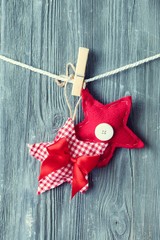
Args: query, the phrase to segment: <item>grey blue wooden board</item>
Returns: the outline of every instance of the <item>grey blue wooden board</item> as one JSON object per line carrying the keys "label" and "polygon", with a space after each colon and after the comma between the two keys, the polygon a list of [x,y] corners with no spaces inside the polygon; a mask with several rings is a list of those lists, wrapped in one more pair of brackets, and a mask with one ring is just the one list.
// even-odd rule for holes
{"label": "grey blue wooden board", "polygon": [[[70,202],[70,184],[65,184],[40,196],[36,196],[37,184],[37,178],[39,171],[39,163],[28,154],[27,143],[31,143],[52,140],[58,129],[65,121],[68,115],[62,89],[58,88],[51,79],[0,61],[0,129],[1,133],[0,170],[0,240],[121,240],[160,240],[160,155],[159,151],[160,133],[160,59],[106,79],[102,79],[88,85],[91,92],[100,102],[107,103],[126,95],[133,95],[133,107],[128,124],[145,143],[145,148],[141,150],[118,149],[108,167],[94,170],[90,176],[90,189],[85,195],[79,194]],[[1,30],[0,53],[6,56],[42,69],[59,74],[65,74],[65,64],[69,62],[76,63],[77,54],[79,46],[89,47],[90,52],[87,70],[87,78],[144,58],[160,52],[160,0],[89,0],[85,1],[79,0],[1,0],[0,28]],[[77,122],[83,119],[82,109],[78,110]],[[73,108],[77,99],[70,98]]]}

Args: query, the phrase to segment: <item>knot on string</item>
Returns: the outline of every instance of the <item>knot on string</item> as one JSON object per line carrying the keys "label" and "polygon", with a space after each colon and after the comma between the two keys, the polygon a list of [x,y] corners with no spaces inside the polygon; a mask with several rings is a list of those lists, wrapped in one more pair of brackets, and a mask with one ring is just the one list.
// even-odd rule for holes
{"label": "knot on string", "polygon": [[[75,68],[73,64],[71,63],[67,63],[66,66],[66,75],[64,76],[65,75],[60,75],[61,77],[65,77],[66,78],[66,82],[61,80],[56,79],[58,78],[54,79],[56,84],[58,85],[56,86],[63,87],[65,86],[67,82],[69,82],[70,79],[72,81],[74,79],[75,73]],[[70,74],[69,75],[70,67],[73,72]]]}
{"label": "knot on string", "polygon": [[[76,68],[75,67],[72,63],[67,63],[66,66],[66,74],[67,78],[70,78],[68,79],[73,80],[75,75]],[[71,68],[72,72],[70,75],[69,72]]]}

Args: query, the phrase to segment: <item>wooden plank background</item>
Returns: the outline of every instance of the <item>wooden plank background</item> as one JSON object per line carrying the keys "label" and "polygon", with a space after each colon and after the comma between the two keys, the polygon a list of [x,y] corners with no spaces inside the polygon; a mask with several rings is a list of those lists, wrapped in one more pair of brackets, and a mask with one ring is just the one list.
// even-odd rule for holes
{"label": "wooden plank background", "polygon": [[[31,143],[52,140],[58,129],[65,121],[68,115],[62,89],[58,88],[52,80],[29,71],[0,61],[0,129],[1,133],[0,170],[0,240],[115,240],[125,239],[136,240],[160,240],[160,155],[159,151],[160,129],[160,60],[158,60],[106,79],[102,79],[88,85],[91,92],[100,102],[107,103],[126,95],[132,94],[133,100],[133,106],[128,125],[145,141],[145,148],[141,150],[118,149],[108,167],[94,170],[90,176],[90,189],[85,195],[79,194],[70,202],[70,184],[64,184],[59,187],[40,196],[36,196],[37,178],[39,170],[39,163],[28,155],[27,143]],[[160,0],[86,0],[0,0],[0,28],[1,32],[0,53],[6,56],[57,74],[64,74],[66,62],[76,62],[79,46],[89,47],[90,51],[89,60],[87,68],[87,78],[144,58],[160,52]],[[84,117],[80,108],[77,119],[78,123]],[[76,99],[71,98],[72,106],[75,106]]]}

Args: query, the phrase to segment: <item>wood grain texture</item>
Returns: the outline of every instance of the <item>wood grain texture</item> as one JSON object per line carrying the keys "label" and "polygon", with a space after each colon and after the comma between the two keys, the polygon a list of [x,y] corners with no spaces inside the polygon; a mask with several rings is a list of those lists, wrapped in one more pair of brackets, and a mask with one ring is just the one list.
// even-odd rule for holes
{"label": "wood grain texture", "polygon": [[[0,120],[1,141],[0,162],[0,240],[7,240],[116,240],[160,240],[160,155],[159,151],[160,129],[160,61],[158,60],[106,79],[102,79],[88,85],[89,89],[100,102],[107,103],[125,95],[131,94],[133,98],[133,106],[128,125],[145,141],[145,148],[141,150],[118,149],[108,167],[94,170],[90,176],[90,189],[85,195],[79,194],[70,202],[70,186],[65,184],[40,196],[36,196],[37,180],[40,164],[28,155],[27,143],[53,140],[58,128],[65,122],[68,115],[62,89],[58,88],[52,80],[6,63],[0,62]],[[0,16],[1,26],[0,52],[6,56],[57,74],[65,74],[65,64],[70,61],[75,63],[79,46],[88,47],[90,52],[87,70],[87,78],[155,54],[160,52],[160,0],[151,0],[131,1],[123,0],[62,0],[1,0],[0,4],[1,12]],[[83,114],[79,109],[77,121],[82,120]],[[71,98],[72,108],[75,104],[76,99]]]}

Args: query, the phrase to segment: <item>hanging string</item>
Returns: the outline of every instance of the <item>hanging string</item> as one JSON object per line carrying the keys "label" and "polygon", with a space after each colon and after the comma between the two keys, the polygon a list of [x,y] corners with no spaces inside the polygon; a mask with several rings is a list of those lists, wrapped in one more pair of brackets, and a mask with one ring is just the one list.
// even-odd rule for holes
{"label": "hanging string", "polygon": [[70,74],[69,76],[69,68],[70,70],[70,67],[75,74],[75,68],[73,64],[72,63],[68,63],[66,66],[66,73],[67,81],[65,82],[64,89],[64,94],[66,102],[67,105],[69,110],[70,116],[74,121],[75,119],[78,108],[79,105],[81,100],[81,97],[79,98],[76,104],[74,111],[74,113],[72,113],[72,110],[71,105],[69,101],[69,99],[67,93],[67,85],[69,81],[69,79],[73,79],[74,74]]}
{"label": "hanging string", "polygon": [[[37,68],[31,66],[14,60],[10,58],[8,58],[2,55],[0,55],[0,60],[4,61],[17,66],[21,67],[40,74],[51,78],[55,80],[54,81],[61,86],[64,86],[65,84],[66,83],[62,84],[61,82],[58,81],[66,82],[70,82],[73,83],[73,81],[69,78],[66,76],[61,76],[45,71],[41,69]],[[91,78],[85,80],[86,83],[95,81],[96,80],[110,76],[114,75],[116,74],[127,70],[141,65],[145,63],[147,63],[157,59],[160,58],[160,53],[155,55],[141,60],[127,65],[121,67],[104,73]]]}
{"label": "hanging string", "polygon": [[81,101],[81,97],[80,96],[76,104],[72,118],[75,122],[77,111]]}

